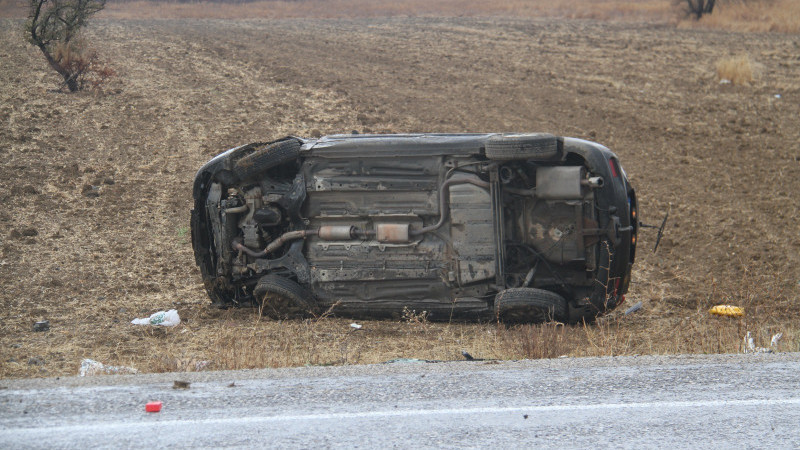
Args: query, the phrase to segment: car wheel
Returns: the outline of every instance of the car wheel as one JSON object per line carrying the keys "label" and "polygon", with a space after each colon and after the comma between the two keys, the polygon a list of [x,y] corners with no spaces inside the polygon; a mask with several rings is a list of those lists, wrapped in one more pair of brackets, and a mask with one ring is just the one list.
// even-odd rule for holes
{"label": "car wheel", "polygon": [[558,154],[558,140],[556,136],[545,133],[530,133],[526,134],[512,134],[496,135],[488,138],[485,144],[485,153],[487,157],[492,160],[508,161],[517,160],[549,160],[555,158]]}
{"label": "car wheel", "polygon": [[259,280],[253,291],[254,296],[261,306],[263,314],[275,319],[294,318],[304,317],[313,312],[313,295],[297,283],[287,278],[275,275],[266,275]]}
{"label": "car wheel", "polygon": [[234,166],[234,170],[238,177],[242,179],[247,179],[260,174],[266,170],[284,163],[292,161],[298,157],[301,146],[301,143],[295,139],[287,139],[257,149],[253,152],[243,157],[236,162]]}
{"label": "car wheel", "polygon": [[567,317],[567,307],[566,300],[556,293],[542,289],[530,288],[511,288],[502,291],[495,296],[495,312],[498,319],[503,322],[514,323],[530,322],[535,323],[540,323],[552,321],[564,321]]}

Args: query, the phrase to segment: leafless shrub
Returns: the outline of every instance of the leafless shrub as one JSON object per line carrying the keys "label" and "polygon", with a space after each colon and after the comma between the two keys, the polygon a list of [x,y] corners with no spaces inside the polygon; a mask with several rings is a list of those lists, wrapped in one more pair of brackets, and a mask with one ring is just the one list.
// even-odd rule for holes
{"label": "leafless shrub", "polygon": [[39,48],[48,63],[63,79],[63,85],[73,92],[89,87],[97,88],[115,74],[112,69],[100,62],[96,52],[88,48],[80,34],[89,18],[104,8],[106,0],[29,0],[29,16],[24,28],[28,41]]}
{"label": "leafless shrub", "polygon": [[678,5],[682,5],[683,12],[688,16],[692,16],[698,20],[704,15],[711,14],[716,4],[716,0],[674,0]]}

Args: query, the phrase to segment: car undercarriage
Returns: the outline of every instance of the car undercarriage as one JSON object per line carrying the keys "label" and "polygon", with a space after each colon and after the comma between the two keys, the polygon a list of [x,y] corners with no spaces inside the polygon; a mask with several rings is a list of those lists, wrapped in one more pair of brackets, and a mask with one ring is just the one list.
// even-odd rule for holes
{"label": "car undercarriage", "polygon": [[350,317],[398,317],[405,308],[423,312],[432,320],[497,319],[509,322],[576,321],[591,320],[622,302],[629,283],[636,242],[636,197],[614,154],[596,143],[538,133],[532,134],[395,135],[340,135],[311,140],[290,137],[274,142],[252,144],[232,149],[209,162],[196,174],[192,231],[196,259],[212,301],[221,305],[259,305],[273,317],[296,317],[328,311]]}

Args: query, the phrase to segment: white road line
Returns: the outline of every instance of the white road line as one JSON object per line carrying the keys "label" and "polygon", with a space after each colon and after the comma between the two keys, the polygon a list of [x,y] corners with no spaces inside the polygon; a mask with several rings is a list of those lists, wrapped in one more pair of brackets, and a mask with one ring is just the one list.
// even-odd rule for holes
{"label": "white road line", "polygon": [[714,400],[649,402],[558,405],[539,405],[500,407],[485,407],[458,409],[452,408],[411,410],[407,409],[333,413],[268,416],[234,417],[201,419],[149,420],[138,422],[114,422],[61,426],[0,429],[0,437],[39,431],[53,432],[108,431],[115,429],[126,430],[138,429],[149,430],[156,427],[199,426],[238,424],[261,424],[300,421],[323,421],[360,418],[367,419],[376,419],[394,417],[413,417],[507,413],[523,413],[530,414],[551,412],[635,409],[666,408],[692,408],[754,406],[785,406],[800,405],[800,398],[786,398],[782,399]]}

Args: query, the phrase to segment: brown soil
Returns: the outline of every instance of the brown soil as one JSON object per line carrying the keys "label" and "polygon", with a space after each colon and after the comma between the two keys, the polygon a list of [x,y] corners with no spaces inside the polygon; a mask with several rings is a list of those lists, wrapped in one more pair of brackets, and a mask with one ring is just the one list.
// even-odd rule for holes
{"label": "brown soil", "polygon": [[[549,20],[404,18],[400,19],[237,21],[220,20],[94,21],[88,34],[120,75],[101,92],[55,93],[58,81],[37,50],[22,41],[20,20],[0,24],[0,225],[0,377],[74,375],[84,357],[146,370],[192,369],[194,361],[208,360],[217,368],[380,361],[397,357],[456,358],[459,347],[486,352],[483,356],[509,358],[532,355],[507,344],[507,333],[493,325],[436,325],[411,317],[405,323],[369,322],[355,339],[346,320],[282,323],[257,319],[252,311],[212,310],[195,265],[187,232],[194,171],[216,153],[239,144],[294,134],[304,136],[345,132],[543,131],[599,141],[618,153],[640,197],[642,220],[655,225],[670,208],[670,222],[657,254],[650,253],[656,233],[643,233],[628,302],[642,301],[645,309],[611,328],[630,330],[624,349],[601,348],[596,354],[684,351],[731,351],[731,342],[715,347],[675,332],[688,321],[713,330],[721,323],[707,318],[705,309],[714,303],[736,303],[748,308],[750,324],[737,324],[733,341],[757,323],[761,334],[795,329],[800,283],[800,65],[798,36],[675,29],[658,25]],[[747,53],[757,70],[750,86],[720,84],[715,71],[719,58]],[[185,323],[176,329],[152,330],[129,325],[130,319],[177,307]],[[564,349],[569,355],[587,354],[585,341]],[[32,332],[33,322],[49,319],[50,332]],[[594,343],[597,329],[572,329]],[[253,347],[273,353],[268,359],[253,355]]]}

